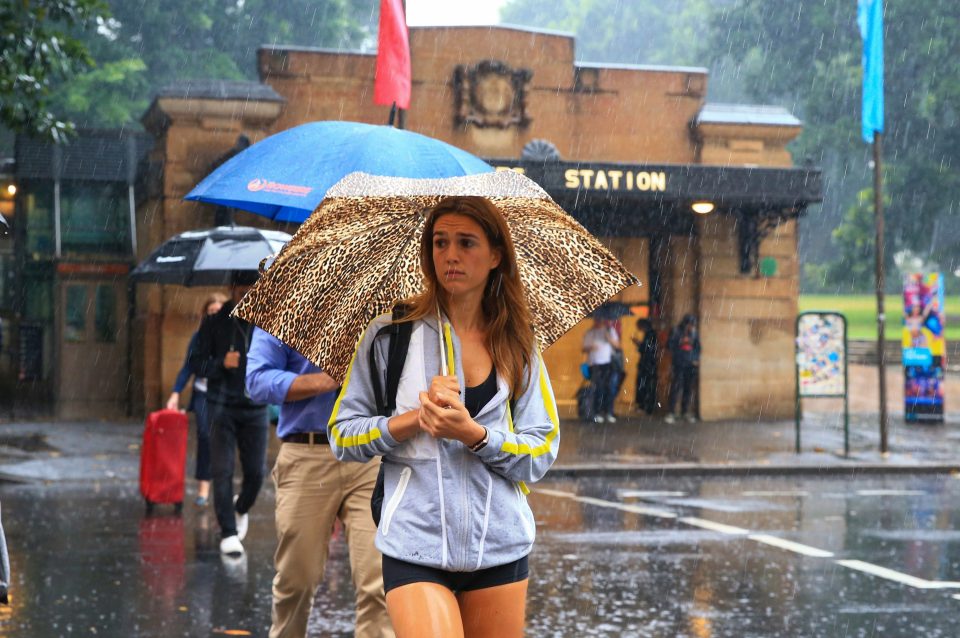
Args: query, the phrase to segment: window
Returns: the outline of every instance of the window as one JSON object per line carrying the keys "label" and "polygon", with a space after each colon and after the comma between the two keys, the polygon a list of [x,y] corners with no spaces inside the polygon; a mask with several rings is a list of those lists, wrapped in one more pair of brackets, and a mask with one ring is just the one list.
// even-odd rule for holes
{"label": "window", "polygon": [[86,285],[69,285],[66,289],[66,306],[64,310],[64,342],[80,342],[85,340],[86,334],[87,290]]}
{"label": "window", "polygon": [[53,254],[55,250],[53,226],[54,194],[54,183],[50,182],[30,182],[23,185],[24,194],[22,200],[25,206],[26,228],[26,251],[30,254]]}
{"label": "window", "polygon": [[47,264],[37,264],[27,263],[23,273],[24,301],[23,316],[24,320],[44,324],[52,322],[54,314],[53,269]]}
{"label": "window", "polygon": [[91,182],[65,181],[61,184],[61,214],[62,248],[63,252],[86,253],[115,253],[125,254],[130,252],[128,194],[126,184],[117,182]]}
{"label": "window", "polygon": [[114,287],[109,285],[98,285],[96,289],[95,320],[95,327],[96,341],[100,343],[112,343],[116,341],[117,324],[116,317],[116,293]]}

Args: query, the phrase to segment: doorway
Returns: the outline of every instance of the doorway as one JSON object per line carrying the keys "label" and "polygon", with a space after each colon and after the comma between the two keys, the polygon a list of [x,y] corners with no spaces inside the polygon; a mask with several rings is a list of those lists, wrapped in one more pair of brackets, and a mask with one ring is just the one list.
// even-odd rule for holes
{"label": "doorway", "polygon": [[[672,359],[668,343],[671,332],[686,314],[697,315],[700,295],[699,284],[699,239],[693,232],[686,234],[660,234],[651,238],[650,266],[652,283],[653,313],[652,322],[658,336],[659,361],[657,371],[657,396],[660,415],[669,412],[669,394],[672,377]],[[699,385],[700,380],[698,374],[693,383],[693,398],[690,405],[691,414],[698,415]]]}
{"label": "doorway", "polygon": [[57,347],[59,354],[57,389],[57,414],[63,418],[112,418],[124,414],[128,376],[126,352],[127,332],[125,313],[127,302],[125,284],[112,279],[86,280],[61,280],[59,288]]}

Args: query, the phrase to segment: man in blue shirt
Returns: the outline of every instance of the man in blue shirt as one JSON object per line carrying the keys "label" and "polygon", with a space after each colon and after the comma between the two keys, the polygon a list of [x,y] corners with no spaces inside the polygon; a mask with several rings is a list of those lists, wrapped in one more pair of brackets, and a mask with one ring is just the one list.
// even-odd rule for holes
{"label": "man in blue shirt", "polygon": [[336,518],[346,527],[351,567],[356,593],[356,637],[394,637],[386,610],[383,590],[380,552],[374,546],[376,527],[372,519],[370,502],[379,467],[379,461],[362,464],[338,462],[327,444],[326,429],[336,398],[337,383],[300,354],[258,327],[254,332],[247,357],[246,388],[252,400],[265,403],[281,404],[277,433],[281,446],[272,474],[276,488],[276,520],[278,547],[275,556],[276,575],[273,581],[272,625],[269,638],[303,637],[316,589],[324,573],[329,541]]}

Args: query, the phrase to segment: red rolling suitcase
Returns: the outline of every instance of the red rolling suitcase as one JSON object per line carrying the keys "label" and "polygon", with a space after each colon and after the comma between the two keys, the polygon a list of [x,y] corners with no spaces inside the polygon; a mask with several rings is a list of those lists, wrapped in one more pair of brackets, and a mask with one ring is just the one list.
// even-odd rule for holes
{"label": "red rolling suitcase", "polygon": [[188,419],[186,413],[175,410],[162,410],[151,413],[146,419],[141,452],[140,481],[140,490],[145,500],[148,514],[152,511],[155,504],[174,504],[177,511],[181,510],[184,496],[185,470],[188,432]]}

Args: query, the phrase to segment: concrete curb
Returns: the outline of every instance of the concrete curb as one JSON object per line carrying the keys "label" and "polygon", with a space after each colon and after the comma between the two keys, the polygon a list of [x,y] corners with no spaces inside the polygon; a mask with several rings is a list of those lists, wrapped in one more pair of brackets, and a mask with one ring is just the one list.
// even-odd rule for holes
{"label": "concrete curb", "polygon": [[614,476],[627,477],[640,476],[825,476],[871,474],[945,474],[960,473],[960,463],[893,464],[875,463],[828,464],[822,465],[782,465],[747,463],[711,464],[687,463],[657,464],[587,464],[553,466],[547,474],[549,478],[569,477]]}

